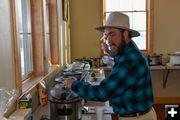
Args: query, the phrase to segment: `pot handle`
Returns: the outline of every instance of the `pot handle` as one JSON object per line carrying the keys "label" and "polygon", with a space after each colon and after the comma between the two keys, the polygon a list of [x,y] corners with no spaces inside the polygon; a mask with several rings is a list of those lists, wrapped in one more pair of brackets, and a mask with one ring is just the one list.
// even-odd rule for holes
{"label": "pot handle", "polygon": [[63,107],[65,108],[62,108],[58,109],[58,114],[61,115],[71,115],[73,111],[72,112],[72,108],[66,108],[66,106]]}

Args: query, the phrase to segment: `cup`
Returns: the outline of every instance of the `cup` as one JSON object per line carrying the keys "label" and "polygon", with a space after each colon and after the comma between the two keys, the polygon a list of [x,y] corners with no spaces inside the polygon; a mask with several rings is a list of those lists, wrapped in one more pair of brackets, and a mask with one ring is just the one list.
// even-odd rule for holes
{"label": "cup", "polygon": [[96,116],[97,120],[104,120],[104,108],[102,107],[97,107],[95,108]]}

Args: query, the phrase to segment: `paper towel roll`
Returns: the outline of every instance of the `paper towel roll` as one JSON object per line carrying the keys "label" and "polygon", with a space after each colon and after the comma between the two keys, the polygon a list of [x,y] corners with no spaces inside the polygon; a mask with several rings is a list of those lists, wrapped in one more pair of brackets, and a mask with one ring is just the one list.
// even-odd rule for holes
{"label": "paper towel roll", "polygon": [[104,108],[102,107],[97,107],[95,108],[96,114],[96,116],[97,120],[104,120]]}

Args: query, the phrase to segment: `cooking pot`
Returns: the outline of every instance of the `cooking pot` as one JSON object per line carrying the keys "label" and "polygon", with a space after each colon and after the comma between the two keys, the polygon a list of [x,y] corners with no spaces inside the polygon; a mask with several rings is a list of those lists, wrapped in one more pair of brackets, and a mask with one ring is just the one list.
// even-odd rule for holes
{"label": "cooking pot", "polygon": [[152,55],[148,55],[148,59],[149,65],[158,65],[162,64],[162,54],[156,55],[158,54],[154,54]]}
{"label": "cooking pot", "polygon": [[49,102],[50,100],[50,116],[51,120],[81,120],[82,115],[81,110],[81,98],[77,98],[73,100],[70,100],[66,101],[68,100],[63,101],[50,97]]}
{"label": "cooking pot", "polygon": [[58,77],[57,77],[53,80],[58,83],[63,83],[63,81],[67,78],[65,78],[62,76]]}
{"label": "cooking pot", "polygon": [[93,62],[93,67],[95,68],[99,68],[101,65],[101,58],[99,57],[95,58],[91,58]]}
{"label": "cooking pot", "polygon": [[50,105],[50,116],[51,120],[80,120],[81,118],[81,102],[82,98],[77,96],[74,92],[70,90],[66,90],[63,86],[65,85],[61,84],[56,84],[50,91],[50,99],[49,97]]}
{"label": "cooking pot", "polygon": [[66,90],[63,84],[56,84],[50,91],[50,95],[54,98],[62,101],[67,100],[71,100],[76,98],[77,96],[78,98],[78,95],[72,91],[70,90]]}
{"label": "cooking pot", "polygon": [[76,61],[74,62],[80,62],[85,64],[89,64],[90,66],[91,68],[93,64],[93,61],[91,59],[81,58],[82,59],[78,58],[74,60]]}
{"label": "cooking pot", "polygon": [[64,77],[67,77],[65,78],[70,77],[74,77],[78,79],[81,79],[82,71],[76,71],[78,70],[74,71],[71,71],[63,72]]}
{"label": "cooking pot", "polygon": [[180,52],[174,52],[176,53],[169,54],[170,58],[170,64],[176,65],[180,65]]}

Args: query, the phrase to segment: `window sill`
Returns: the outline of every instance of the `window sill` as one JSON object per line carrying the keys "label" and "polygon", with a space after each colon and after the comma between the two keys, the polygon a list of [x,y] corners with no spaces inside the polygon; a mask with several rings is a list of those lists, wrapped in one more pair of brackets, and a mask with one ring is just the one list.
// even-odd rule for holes
{"label": "window sill", "polygon": [[50,78],[58,73],[60,69],[59,68],[57,65],[53,65],[49,67],[48,72],[45,76],[33,76],[27,80],[27,81],[22,84],[22,93],[20,97],[19,98],[19,99],[25,95],[31,91],[29,90],[31,90],[43,80],[48,80],[48,78]]}

